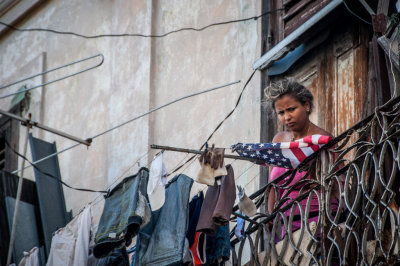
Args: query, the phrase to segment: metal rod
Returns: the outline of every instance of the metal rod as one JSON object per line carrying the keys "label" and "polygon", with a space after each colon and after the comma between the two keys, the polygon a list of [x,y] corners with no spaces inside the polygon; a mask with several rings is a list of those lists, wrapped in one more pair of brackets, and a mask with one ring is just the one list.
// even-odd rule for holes
{"label": "metal rod", "polygon": [[[23,178],[24,170],[22,170],[18,180],[18,185],[16,197],[15,206],[12,223],[11,233],[9,245],[6,265],[8,265],[11,263],[11,259],[13,248],[13,244],[14,246],[16,231],[15,233],[18,216],[21,195],[22,193]],[[28,125],[26,128],[26,136],[24,146],[24,148],[23,154],[26,158],[28,140],[30,127]],[[21,164],[21,168],[24,169],[25,165],[25,160],[22,160]]]}
{"label": "metal rod", "polygon": [[[188,95],[179,98],[158,107],[150,110],[131,119],[125,122],[113,127],[98,134],[88,139],[88,141],[92,141],[92,140],[105,134],[109,132],[125,125],[136,120],[149,114],[157,111],[167,106],[185,99],[205,93],[206,93],[238,83],[241,82],[239,81],[241,80],[229,83],[216,87],[209,89],[204,90]],[[81,144],[77,143],[73,145],[55,153],[49,155],[41,159],[34,162],[31,163],[35,165],[38,163],[46,160],[52,157],[57,155],[74,148],[80,145]],[[21,171],[23,169],[19,169],[14,171],[11,173],[15,174]],[[30,167],[30,165],[29,164],[26,168]]]}
{"label": "metal rod", "polygon": [[[168,146],[164,146],[152,144],[151,146],[150,144],[150,148],[155,149],[166,150],[180,152],[198,154],[202,154],[203,152],[204,151],[189,149],[172,147]],[[258,162],[258,160],[256,159],[247,158],[234,155],[229,155],[225,154],[224,157],[224,158],[228,158],[232,159],[249,161],[252,162]]]}
{"label": "metal rod", "polygon": [[85,145],[90,146],[91,142],[91,140],[84,140],[71,135],[60,131],[41,124],[37,122],[27,119],[5,111],[0,109],[0,114],[4,115],[11,118],[21,122],[23,126],[32,127],[36,127],[52,133],[69,139]]}
{"label": "metal rod", "polygon": [[50,81],[22,90],[12,93],[6,95],[0,96],[0,99],[6,98],[17,94],[32,90],[36,88],[51,84],[64,79],[74,76],[95,68],[103,64],[104,60],[104,56],[102,54],[99,54],[92,56],[72,62],[72,63],[67,64],[36,74],[18,81],[7,84],[0,87],[0,89],[3,89],[8,87],[22,82],[33,78],[65,67],[85,61],[96,57],[100,57],[101,61],[97,64],[93,66],[86,68],[82,70],[69,75],[64,76],[60,78]]}

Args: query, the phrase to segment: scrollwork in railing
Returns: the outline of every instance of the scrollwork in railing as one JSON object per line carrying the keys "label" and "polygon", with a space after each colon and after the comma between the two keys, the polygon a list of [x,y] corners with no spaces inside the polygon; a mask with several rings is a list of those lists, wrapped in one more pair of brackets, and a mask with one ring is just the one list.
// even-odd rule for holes
{"label": "scrollwork in railing", "polygon": [[[400,261],[400,237],[399,222],[400,216],[398,204],[400,200],[400,112],[399,97],[387,103],[373,114],[339,136],[305,161],[298,169],[287,172],[271,182],[251,196],[257,206],[267,203],[272,190],[276,199],[272,213],[265,211],[253,218],[246,228],[247,236],[241,243],[234,236],[231,242],[236,253],[239,265],[312,265],[387,265]],[[300,173],[304,176],[295,183],[294,176]],[[243,260],[246,244],[248,248],[247,261]]]}

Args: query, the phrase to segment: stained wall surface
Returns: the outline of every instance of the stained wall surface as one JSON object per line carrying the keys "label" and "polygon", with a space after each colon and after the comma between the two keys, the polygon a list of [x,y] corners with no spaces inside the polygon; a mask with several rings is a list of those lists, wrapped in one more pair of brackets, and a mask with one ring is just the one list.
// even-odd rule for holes
{"label": "stained wall surface", "polygon": [[[157,151],[149,148],[150,143],[185,148],[198,149],[218,124],[234,107],[242,88],[252,72],[252,64],[260,55],[260,20],[249,21],[216,26],[200,31],[182,31],[162,38],[122,37],[85,38],[47,32],[21,32],[9,31],[0,35],[0,84],[6,84],[32,74],[97,54],[104,54],[104,63],[98,68],[32,91],[29,107],[22,115],[31,113],[34,120],[75,136],[86,139],[177,98],[203,90],[239,80],[241,83],[176,103],[94,139],[90,147],[80,146],[59,154],[61,174],[64,181],[74,186],[102,190],[113,186],[124,177],[133,174],[142,166],[148,166]],[[184,27],[200,28],[209,24],[254,16],[261,13],[261,1],[164,1],[49,1],[44,2],[24,16],[16,26],[22,28],[46,28],[89,35],[113,33],[128,33],[161,34]],[[260,77],[257,72],[244,92],[236,110],[216,132],[210,142],[220,147],[227,147],[238,142],[257,142],[260,138]],[[23,85],[32,86],[64,76],[99,62],[99,57],[53,72],[2,90],[1,95],[16,91]],[[233,164],[238,184],[245,185],[249,194],[258,188],[259,168],[246,162],[226,160]],[[64,187],[67,210],[72,209],[74,215],[90,201],[103,201],[97,194],[75,191]],[[49,142],[55,141],[59,151],[72,146],[75,142],[34,128],[32,134]],[[166,166],[169,172],[185,158],[187,154],[166,151],[164,155]],[[199,162],[195,161],[176,172],[195,177],[199,169]],[[10,109],[12,97],[0,99],[0,108],[6,110]],[[20,127],[19,149],[21,152],[25,140],[26,128]],[[23,175],[34,180],[33,171],[29,167]],[[191,191],[193,195],[206,186],[196,184]],[[101,202],[98,208],[101,215]]]}

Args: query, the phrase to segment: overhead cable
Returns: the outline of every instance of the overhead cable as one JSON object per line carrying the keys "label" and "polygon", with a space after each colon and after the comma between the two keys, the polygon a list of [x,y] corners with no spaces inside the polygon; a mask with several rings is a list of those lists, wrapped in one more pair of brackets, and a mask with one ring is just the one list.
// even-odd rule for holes
{"label": "overhead cable", "polygon": [[[238,106],[242,97],[244,91],[249,83],[252,79],[257,70],[253,70],[252,74],[250,76],[246,82],[238,98],[234,107],[221,122],[220,122],[209,136],[202,146],[200,147],[200,151],[201,150],[205,147],[207,142],[211,139],[214,134],[222,125],[234,112]],[[169,173],[168,172],[167,177],[176,172],[180,169],[186,164],[193,160],[196,156],[197,155],[193,155],[186,161],[177,167]]]}
{"label": "overhead cable", "polygon": [[7,140],[8,139],[4,138],[5,142],[5,144],[9,147],[11,151],[20,157],[25,161],[29,163],[32,167],[42,174],[46,175],[46,176],[56,180],[56,181],[69,188],[80,191],[90,192],[103,193],[107,193],[107,191],[100,191],[89,189],[83,188],[79,188],[73,187],[63,181],[57,177],[51,174],[44,171],[34,164],[28,159],[23,155],[16,151],[10,144]]}
{"label": "overhead cable", "polygon": [[[204,90],[191,94],[178,98],[165,104],[150,110],[129,120],[111,128],[104,131],[92,137],[87,139],[87,140],[91,142],[94,139],[112,131],[121,127],[138,119],[168,106],[172,104],[188,98],[192,97],[209,92],[226,87],[242,82],[239,79],[238,81],[232,82],[216,87]],[[31,163],[34,164],[34,165],[38,163],[46,160],[57,155],[66,151],[74,148],[80,145],[80,143],[76,143],[76,144],[42,158],[34,162]],[[19,169],[12,172],[14,174],[18,173],[19,172],[23,170]],[[28,167],[30,166],[23,168],[24,169]]]}
{"label": "overhead cable", "polygon": [[109,37],[132,37],[155,38],[160,38],[168,36],[168,35],[184,31],[195,31],[199,32],[211,27],[229,24],[243,22],[251,20],[256,20],[271,13],[277,12],[283,10],[283,8],[267,11],[260,15],[246,18],[242,19],[232,20],[214,23],[198,28],[190,27],[186,27],[175,30],[170,31],[159,35],[155,34],[128,33],[114,34],[87,35],[77,33],[73,32],[54,30],[55,29],[37,28],[19,28],[1,21],[0,20],[0,24],[12,30],[22,32],[47,32],[57,34],[66,35],[70,35],[78,37],[87,39],[91,39]]}

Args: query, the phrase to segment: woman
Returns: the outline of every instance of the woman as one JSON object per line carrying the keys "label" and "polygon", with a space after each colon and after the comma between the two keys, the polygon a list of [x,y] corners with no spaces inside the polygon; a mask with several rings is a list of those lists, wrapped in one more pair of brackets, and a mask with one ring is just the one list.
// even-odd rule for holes
{"label": "woman", "polygon": [[[265,89],[265,93],[267,100],[275,111],[279,120],[284,126],[286,130],[275,135],[273,139],[273,143],[286,142],[292,142],[311,135],[323,135],[333,137],[330,133],[319,127],[310,121],[309,117],[313,107],[313,96],[310,91],[300,84],[292,79],[285,79],[277,83],[273,83]],[[309,211],[308,222],[317,221],[319,213],[319,205],[317,197],[313,194]],[[270,167],[270,181],[275,179],[287,171],[287,169],[279,167]],[[292,231],[298,230],[301,226],[300,210],[296,207],[292,224]],[[273,212],[275,201],[275,191],[271,190],[268,200],[268,208],[269,214]],[[306,172],[297,172],[293,179],[289,185],[293,185],[298,181],[306,177]],[[300,188],[297,188],[288,194],[289,198],[294,199],[298,196]],[[307,198],[301,201],[301,205],[304,211],[306,210]],[[335,199],[331,206],[333,211],[337,211],[337,202]],[[285,189],[280,189],[280,197],[288,191]],[[289,210],[284,213],[289,216],[291,211]],[[282,181],[278,184],[283,184],[288,178]],[[315,178],[315,176],[307,177],[308,178]]]}

